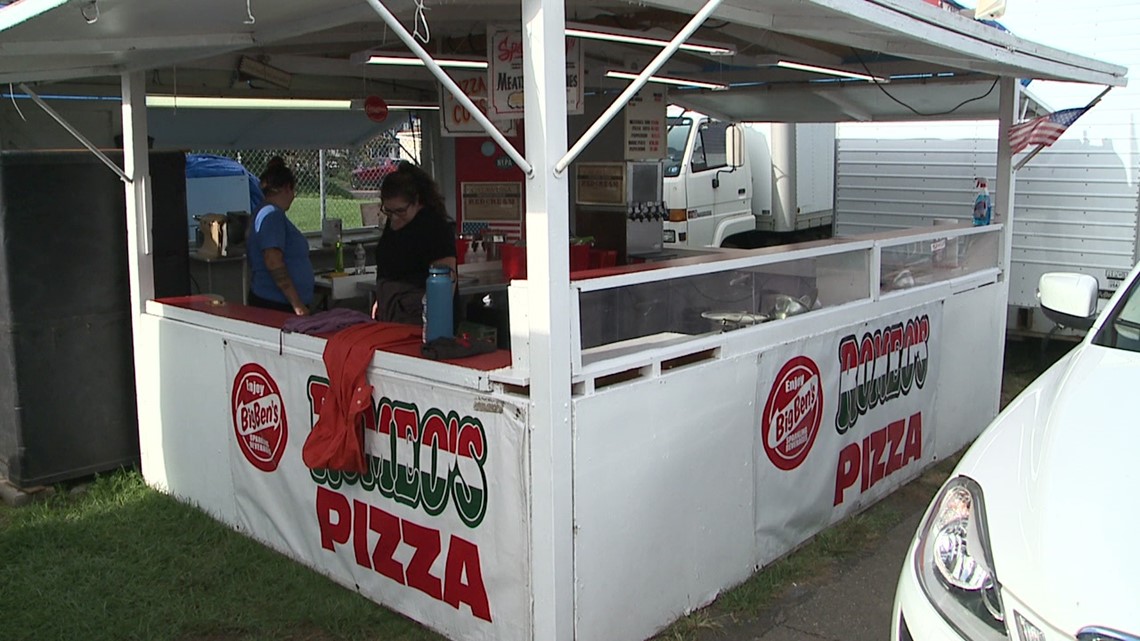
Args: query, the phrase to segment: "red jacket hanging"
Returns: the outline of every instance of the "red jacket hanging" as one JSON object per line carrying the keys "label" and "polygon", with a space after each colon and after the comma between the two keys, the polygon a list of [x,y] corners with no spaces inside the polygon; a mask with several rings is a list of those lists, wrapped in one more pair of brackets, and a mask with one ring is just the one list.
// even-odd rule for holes
{"label": "red jacket hanging", "polygon": [[373,387],[367,380],[367,370],[377,349],[411,340],[420,340],[422,328],[410,325],[381,323],[366,323],[345,329],[329,337],[322,356],[329,379],[329,390],[319,411],[318,421],[304,443],[302,457],[305,465],[312,469],[324,468],[346,472],[364,473],[366,469],[363,447],[362,414],[371,406]]}

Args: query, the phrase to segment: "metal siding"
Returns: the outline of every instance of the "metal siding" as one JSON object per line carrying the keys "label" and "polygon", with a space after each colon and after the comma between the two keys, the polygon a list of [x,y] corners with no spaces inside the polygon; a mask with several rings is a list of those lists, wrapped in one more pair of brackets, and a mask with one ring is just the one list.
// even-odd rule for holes
{"label": "metal siding", "polygon": [[[1017,175],[1010,305],[1034,308],[1038,275],[1051,270],[1077,270],[1095,276],[1106,289],[1105,269],[1128,270],[1140,256],[1137,219],[1140,148],[1136,114],[1140,111],[1140,85],[1134,82],[1109,93],[1102,102],[1070,127],[1061,140],[1028,163]],[[974,154],[968,159],[989,175],[995,166],[996,128],[991,120],[967,123],[930,122],[926,123],[840,125],[837,159],[837,228],[840,234],[859,233],[929,223],[916,216],[898,216],[899,202],[879,204],[879,200],[926,200],[912,212],[948,212],[956,218],[967,220],[973,198],[970,170],[948,161],[956,152]],[[1034,34],[1034,40],[1127,66],[1134,77],[1140,68],[1140,44],[1135,35],[1140,24],[1140,4],[1132,0],[1095,0],[1072,12],[1073,3],[1060,0],[1035,0],[1033,15],[1007,16],[1007,25],[1017,32]],[[1074,85],[1031,86],[1054,110],[1085,105],[1100,88]],[[916,175],[935,172],[949,178],[965,178],[964,182],[947,186]],[[890,152],[899,156],[891,159],[905,164],[864,164]],[[1033,329],[1049,329],[1037,320]],[[960,138],[956,140],[929,139],[925,137]]]}
{"label": "metal siding", "polygon": [[[1136,257],[1138,191],[1128,176],[1137,174],[1108,142],[1063,139],[1039,155],[1017,174],[1015,201],[1015,220],[1009,305],[1035,307],[1036,280],[1043,272],[1060,269],[1087,272],[1105,283],[1104,269],[1130,269]],[[973,176],[987,176],[992,187],[996,160],[996,140],[979,139],[957,140],[925,139],[887,140],[880,139],[840,139],[838,143],[836,199],[838,235],[848,235],[926,225],[935,217],[969,220],[975,194]]]}

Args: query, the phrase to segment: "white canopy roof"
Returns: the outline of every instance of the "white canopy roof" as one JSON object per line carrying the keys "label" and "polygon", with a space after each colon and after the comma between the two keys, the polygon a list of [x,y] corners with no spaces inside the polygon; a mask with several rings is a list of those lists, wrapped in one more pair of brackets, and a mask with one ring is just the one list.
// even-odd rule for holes
{"label": "white canopy roof", "polygon": [[[726,0],[693,39],[733,47],[737,55],[723,56],[678,52],[661,73],[730,84],[729,91],[676,90],[670,98],[683,105],[736,120],[908,120],[948,111],[942,118],[992,117],[997,105],[996,77],[1036,78],[1116,85],[1125,84],[1125,68],[1046,47],[917,0]],[[170,94],[360,98],[373,92],[395,101],[437,101],[439,86],[425,69],[382,67],[360,64],[361,54],[369,51],[407,52],[364,0],[278,0],[252,3],[252,22],[243,3],[233,0],[21,0],[0,10],[0,81],[40,83],[41,91],[118,93],[118,75],[124,71],[151,70],[147,92]],[[485,25],[519,22],[518,0],[426,0],[430,49],[441,55],[485,56]],[[567,21],[667,38],[704,4],[691,0],[646,0],[633,4],[616,0],[565,0]],[[637,68],[656,52],[652,47],[587,41],[587,91],[618,91],[626,82],[605,78],[606,68]],[[850,81],[774,66],[781,59],[892,78],[887,85]],[[241,56],[254,58],[290,73],[288,88],[276,87],[237,71]],[[415,3],[410,0],[388,0],[385,4],[410,30],[415,22]],[[8,25],[18,8],[53,7],[16,25]]]}

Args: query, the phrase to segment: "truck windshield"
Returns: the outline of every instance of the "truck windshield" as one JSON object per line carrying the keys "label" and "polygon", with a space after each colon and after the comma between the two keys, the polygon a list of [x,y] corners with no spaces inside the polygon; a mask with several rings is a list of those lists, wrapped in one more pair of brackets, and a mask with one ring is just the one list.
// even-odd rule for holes
{"label": "truck windshield", "polygon": [[667,158],[664,165],[664,177],[674,177],[680,174],[681,165],[685,149],[692,126],[692,119],[688,117],[677,117],[669,120],[667,132]]}
{"label": "truck windshield", "polygon": [[1112,311],[1107,320],[1092,341],[1096,345],[1140,352],[1140,290],[1140,278],[1133,280],[1128,290]]}

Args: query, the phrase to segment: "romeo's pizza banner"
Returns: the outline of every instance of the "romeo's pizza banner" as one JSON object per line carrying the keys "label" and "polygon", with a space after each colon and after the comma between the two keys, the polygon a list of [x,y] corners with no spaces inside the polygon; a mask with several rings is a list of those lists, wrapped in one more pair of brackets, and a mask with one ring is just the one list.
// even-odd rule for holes
{"label": "romeo's pizza banner", "polygon": [[757,454],[757,533],[761,559],[769,559],[791,547],[819,529],[880,498],[914,476],[932,459],[932,441],[931,424],[940,366],[941,301],[786,344],[762,353],[757,397],[761,439]]}
{"label": "romeo's pizza banner", "polygon": [[230,341],[226,345],[226,366],[233,421],[233,441],[228,455],[236,493],[239,527],[256,538],[381,603],[431,625],[449,637],[459,639],[527,639],[530,617],[526,498],[524,486],[525,410],[479,394],[405,379],[373,378],[374,396],[363,426],[368,471],[362,475],[307,469],[300,454],[330,387],[322,362]]}

